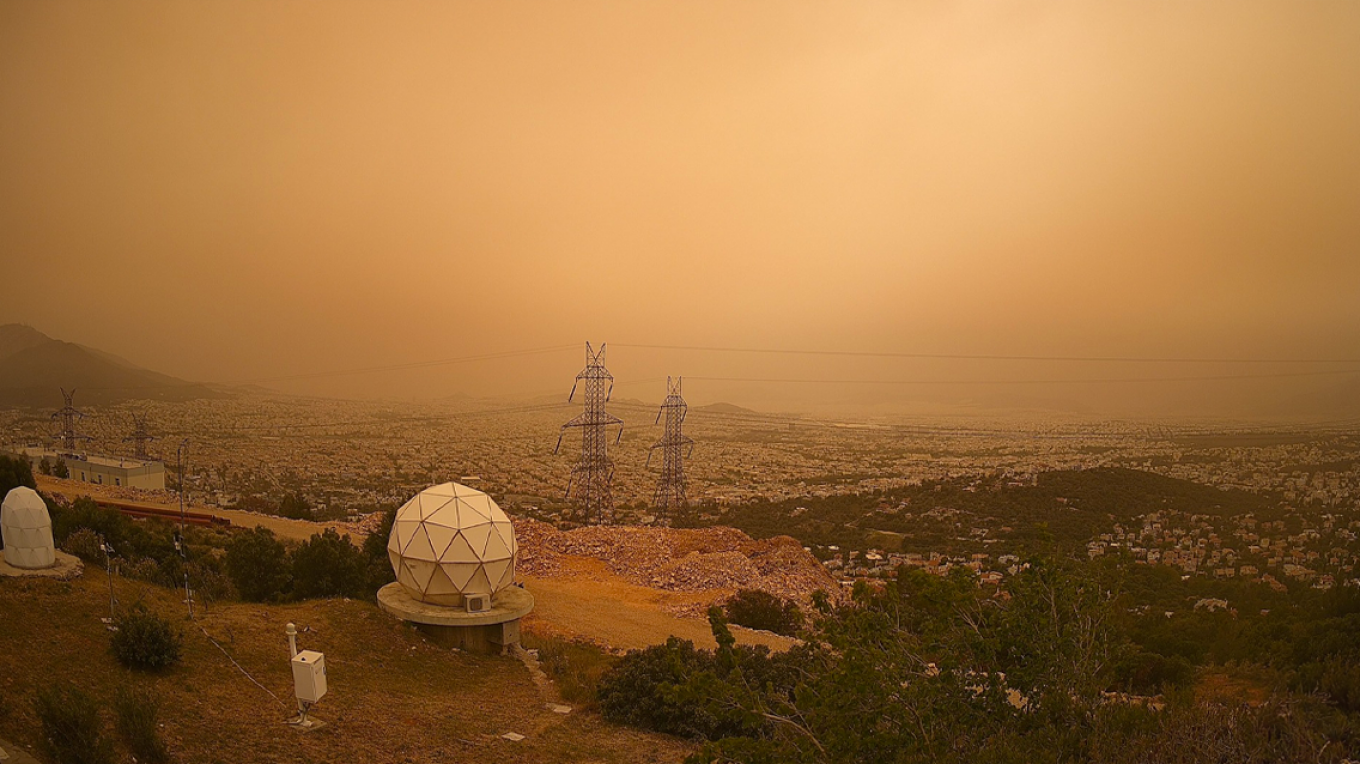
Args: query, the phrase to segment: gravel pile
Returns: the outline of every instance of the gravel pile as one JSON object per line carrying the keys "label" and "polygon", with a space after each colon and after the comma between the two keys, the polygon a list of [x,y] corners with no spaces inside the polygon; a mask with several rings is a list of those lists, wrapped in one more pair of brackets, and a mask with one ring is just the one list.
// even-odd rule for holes
{"label": "gravel pile", "polygon": [[755,541],[739,530],[728,528],[684,529],[594,526],[562,532],[550,525],[529,519],[516,519],[515,527],[519,545],[519,569],[531,575],[552,576],[563,572],[562,556],[567,555],[601,559],[613,573],[634,584],[671,591],[700,592],[728,589],[757,589],[805,604],[809,602],[812,592],[821,589],[835,598],[840,590],[835,580],[795,539],[784,537]]}

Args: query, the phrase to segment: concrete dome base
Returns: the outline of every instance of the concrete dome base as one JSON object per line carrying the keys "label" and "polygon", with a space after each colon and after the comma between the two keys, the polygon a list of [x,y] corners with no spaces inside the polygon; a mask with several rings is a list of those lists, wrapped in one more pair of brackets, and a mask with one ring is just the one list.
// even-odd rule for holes
{"label": "concrete dome base", "polygon": [[393,616],[416,625],[431,641],[442,646],[456,648],[470,652],[489,654],[506,652],[511,646],[519,643],[521,618],[534,608],[534,598],[528,591],[514,586],[501,590],[493,597],[490,609],[482,612],[468,612],[464,609],[437,605],[417,600],[399,583],[393,582],[381,588],[377,596],[379,606]]}
{"label": "concrete dome base", "polygon": [[9,564],[4,559],[4,551],[0,549],[0,577],[38,577],[68,580],[80,576],[83,571],[83,563],[79,558],[59,550],[54,551],[55,559],[54,564],[48,567],[35,569],[19,568]]}

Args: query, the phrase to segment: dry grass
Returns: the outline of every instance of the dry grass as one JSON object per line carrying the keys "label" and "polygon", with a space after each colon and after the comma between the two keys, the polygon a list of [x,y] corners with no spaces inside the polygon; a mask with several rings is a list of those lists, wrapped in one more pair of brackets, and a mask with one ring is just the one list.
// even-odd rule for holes
{"label": "dry grass", "polygon": [[[99,618],[107,614],[107,582],[101,571],[91,571],[73,582],[3,580],[0,586],[0,688],[10,712],[0,720],[0,735],[27,746],[36,744],[37,726],[30,701],[41,682],[73,681],[110,708],[121,683],[150,686],[160,698],[164,734],[175,760],[183,762],[435,762],[485,760],[536,762],[664,762],[681,760],[692,748],[679,741],[608,725],[592,714],[577,712],[565,717],[549,712],[524,667],[512,658],[471,656],[440,650],[368,602],[332,600],[280,606],[244,604],[218,605],[192,625],[178,618],[185,608],[174,592],[138,582],[116,580],[120,601],[129,604],[139,599],[184,626],[185,640],[182,664],[162,674],[137,674],[120,667],[110,654],[108,636]],[[330,693],[314,711],[329,727],[305,736],[283,725],[292,710],[285,622],[298,623],[301,647],[326,653]],[[205,635],[210,635],[281,702],[250,682]],[[513,731],[529,736],[519,744],[503,740],[498,735]]]}

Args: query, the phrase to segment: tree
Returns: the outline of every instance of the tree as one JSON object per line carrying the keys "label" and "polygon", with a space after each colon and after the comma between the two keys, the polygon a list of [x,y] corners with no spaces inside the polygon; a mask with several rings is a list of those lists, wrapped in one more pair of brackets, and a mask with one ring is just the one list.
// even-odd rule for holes
{"label": "tree", "polygon": [[11,490],[17,487],[26,487],[36,490],[36,484],[32,472],[31,462],[25,456],[6,456],[0,455],[0,500]]}
{"label": "tree", "polygon": [[375,592],[383,586],[395,580],[394,574],[387,550],[387,546],[396,514],[396,506],[383,510],[383,518],[379,527],[365,539],[362,549],[362,554],[366,568],[368,592]]}
{"label": "tree", "polygon": [[280,516],[292,519],[300,519],[304,520],[312,518],[311,507],[305,498],[294,492],[290,492],[285,496],[280,505],[279,512]]}
{"label": "tree", "polygon": [[[37,488],[32,474],[31,463],[26,457],[18,456],[14,457],[6,456],[0,456],[0,502],[13,488],[20,487]],[[1,550],[4,544],[0,543]]]}
{"label": "tree", "polygon": [[44,475],[52,475],[52,464],[49,458],[44,455],[40,461],[38,467],[40,473]]}
{"label": "tree", "polygon": [[287,548],[277,539],[272,531],[262,526],[258,526],[254,529],[237,533],[227,545],[226,558],[227,574],[243,599],[257,602],[276,601],[284,597],[289,590],[291,579],[291,564]]}
{"label": "tree", "polygon": [[794,636],[802,624],[803,619],[801,611],[795,603],[760,590],[744,589],[738,591],[726,604],[724,608],[727,621],[749,628],[767,631],[787,636]]}
{"label": "tree", "polygon": [[66,479],[70,477],[69,469],[64,459],[60,457],[58,457],[53,468],[52,475],[57,478]]}
{"label": "tree", "polygon": [[295,595],[301,598],[340,596],[350,597],[362,597],[367,583],[367,566],[361,552],[352,544],[348,535],[342,537],[332,528],[326,528],[322,534],[315,534],[293,552],[293,578]]}
{"label": "tree", "polygon": [[779,655],[736,644],[719,610],[709,612],[717,647],[709,663],[705,652],[677,667],[680,651],[660,649],[646,661],[623,659],[630,683],[614,682],[602,691],[601,706],[613,708],[616,720],[676,732],[674,720],[713,719],[722,723],[693,731],[710,741],[692,761],[793,762],[1079,761],[1089,759],[1091,740],[1096,737],[1099,691],[1110,676],[1110,657],[1118,648],[1108,629],[1109,598],[1080,571],[1035,560],[1028,571],[1013,577],[1010,602],[984,597],[967,572],[941,577],[905,573],[881,588],[858,584],[849,603],[836,607],[821,596],[805,642]]}

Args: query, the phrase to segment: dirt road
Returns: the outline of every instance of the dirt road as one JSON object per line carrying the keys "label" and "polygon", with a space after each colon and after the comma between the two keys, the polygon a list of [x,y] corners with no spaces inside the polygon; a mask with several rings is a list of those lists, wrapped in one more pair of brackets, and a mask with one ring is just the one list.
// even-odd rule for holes
{"label": "dirt road", "polygon": [[[333,527],[343,535],[348,533],[356,544],[362,544],[363,534],[346,523],[336,522],[316,522],[296,520],[249,512],[212,507],[190,502],[185,509],[221,517],[231,521],[234,526],[252,528],[258,525],[268,528],[281,538],[304,541],[328,527]],[[35,475],[39,491],[50,494],[59,494],[71,500],[81,496],[115,499],[123,503],[178,511],[180,505],[176,501],[141,498],[126,498],[134,493],[124,489],[41,475]]]}

